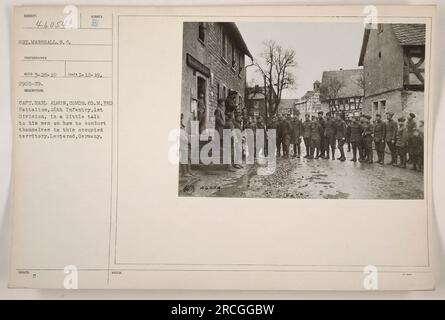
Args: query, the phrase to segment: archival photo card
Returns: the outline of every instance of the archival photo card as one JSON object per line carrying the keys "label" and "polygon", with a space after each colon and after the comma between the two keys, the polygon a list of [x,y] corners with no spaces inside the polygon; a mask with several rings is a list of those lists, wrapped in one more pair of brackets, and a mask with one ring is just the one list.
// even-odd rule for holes
{"label": "archival photo card", "polygon": [[432,110],[434,58],[434,6],[243,6],[176,7],[22,6],[14,9],[12,79],[12,107],[14,131],[13,182],[11,194],[13,228],[9,286],[15,288],[148,289],[227,290],[427,290],[434,288],[432,245]]}

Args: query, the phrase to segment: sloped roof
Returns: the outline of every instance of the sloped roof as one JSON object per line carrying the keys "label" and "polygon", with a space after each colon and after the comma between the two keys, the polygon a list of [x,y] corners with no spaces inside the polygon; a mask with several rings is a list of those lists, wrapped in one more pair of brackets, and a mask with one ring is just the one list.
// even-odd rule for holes
{"label": "sloped roof", "polygon": [[402,46],[407,45],[425,45],[426,31],[426,24],[392,24],[392,28],[399,42]]}
{"label": "sloped roof", "polygon": [[246,87],[247,99],[253,100],[264,99],[265,99],[264,91],[264,87],[260,86],[255,86],[253,87]]}
{"label": "sloped roof", "polygon": [[[396,38],[401,46],[416,45],[425,45],[426,31],[426,24],[390,24]],[[358,65],[362,67],[370,32],[371,29],[368,28],[364,30],[364,34],[361,49]]]}
{"label": "sloped roof", "polygon": [[337,95],[337,98],[355,97],[364,95],[364,90],[361,85],[363,77],[363,69],[348,69],[344,70],[324,71],[322,77],[322,86],[327,86],[331,79],[336,79],[342,84]]}
{"label": "sloped roof", "polygon": [[[247,87],[246,89],[247,95],[247,99],[253,100],[264,99],[265,99],[264,91],[264,87],[262,86],[256,86],[254,87]],[[274,89],[273,93],[274,97],[276,97],[276,93]]]}
{"label": "sloped roof", "polygon": [[294,106],[297,101],[296,99],[281,99],[280,104],[279,103],[278,109],[290,109],[294,108]]}
{"label": "sloped roof", "polygon": [[308,90],[310,91],[307,91],[303,97],[303,98],[307,99],[314,95],[314,91],[312,90]]}
{"label": "sloped roof", "polygon": [[254,93],[249,93],[247,98],[251,100],[264,100],[265,98],[264,93],[262,92],[252,92]]}

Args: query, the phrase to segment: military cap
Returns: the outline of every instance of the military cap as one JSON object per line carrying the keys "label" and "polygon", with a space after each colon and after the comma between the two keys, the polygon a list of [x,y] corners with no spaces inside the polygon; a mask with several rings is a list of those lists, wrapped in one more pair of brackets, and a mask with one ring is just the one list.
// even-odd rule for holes
{"label": "military cap", "polygon": [[218,104],[224,103],[225,101],[225,99],[221,98],[219,98],[217,102],[218,102]]}
{"label": "military cap", "polygon": [[417,116],[413,113],[409,113],[409,114],[411,118],[415,118]]}
{"label": "military cap", "polygon": [[319,111],[318,114],[319,115],[323,115],[325,113],[323,111]]}
{"label": "military cap", "polygon": [[393,116],[394,114],[394,112],[390,111],[386,112],[387,115]]}
{"label": "military cap", "polygon": [[381,114],[376,114],[376,117],[380,117],[381,119]]}
{"label": "military cap", "polygon": [[403,117],[399,117],[398,120],[398,122],[405,122],[406,118],[405,120],[405,117],[401,116]]}

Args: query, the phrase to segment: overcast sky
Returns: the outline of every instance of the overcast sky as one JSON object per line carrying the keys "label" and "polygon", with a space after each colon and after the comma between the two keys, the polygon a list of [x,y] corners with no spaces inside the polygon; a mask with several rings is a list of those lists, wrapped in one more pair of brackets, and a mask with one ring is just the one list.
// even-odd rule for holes
{"label": "overcast sky", "polygon": [[[263,41],[272,39],[286,48],[291,48],[295,50],[295,55],[298,66],[295,70],[297,88],[283,93],[283,98],[299,98],[312,88],[312,83],[316,80],[321,81],[322,72],[327,70],[350,69],[357,68],[363,35],[363,24],[359,23],[275,23],[237,22],[238,27],[250,51],[255,59],[264,50]],[[247,80],[249,84],[252,79],[258,79],[260,86],[263,83],[258,73],[254,71],[256,67],[248,67],[247,72]],[[247,58],[246,65],[250,63],[251,59]]]}

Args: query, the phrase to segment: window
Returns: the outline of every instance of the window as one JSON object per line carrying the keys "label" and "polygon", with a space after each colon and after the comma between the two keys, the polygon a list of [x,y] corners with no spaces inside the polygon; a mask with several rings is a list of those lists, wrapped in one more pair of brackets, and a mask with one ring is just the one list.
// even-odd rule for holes
{"label": "window", "polygon": [[373,102],[373,106],[372,115],[373,117],[378,113],[379,105],[378,101],[374,101],[376,102]]}
{"label": "window", "polygon": [[386,100],[382,100],[381,102],[380,100],[380,106],[379,113],[383,115],[386,113]]}
{"label": "window", "polygon": [[378,56],[380,60],[382,56],[382,55],[381,51],[379,51]]}
{"label": "window", "polygon": [[222,57],[225,59],[227,59],[227,36],[223,28],[222,31]]}
{"label": "window", "polygon": [[232,60],[231,65],[233,70],[237,69],[236,68],[236,58],[235,60],[236,52],[235,47],[233,43],[232,42],[231,54],[232,52],[231,57]]}
{"label": "window", "polygon": [[242,52],[239,53],[239,58],[238,73],[241,75],[242,72],[244,67],[244,56]]}
{"label": "window", "polygon": [[204,45],[205,41],[205,28],[206,30],[204,23],[202,22],[199,23],[198,32],[198,38]]}
{"label": "window", "polygon": [[217,84],[217,99],[221,98],[220,88],[220,84],[218,82]]}

